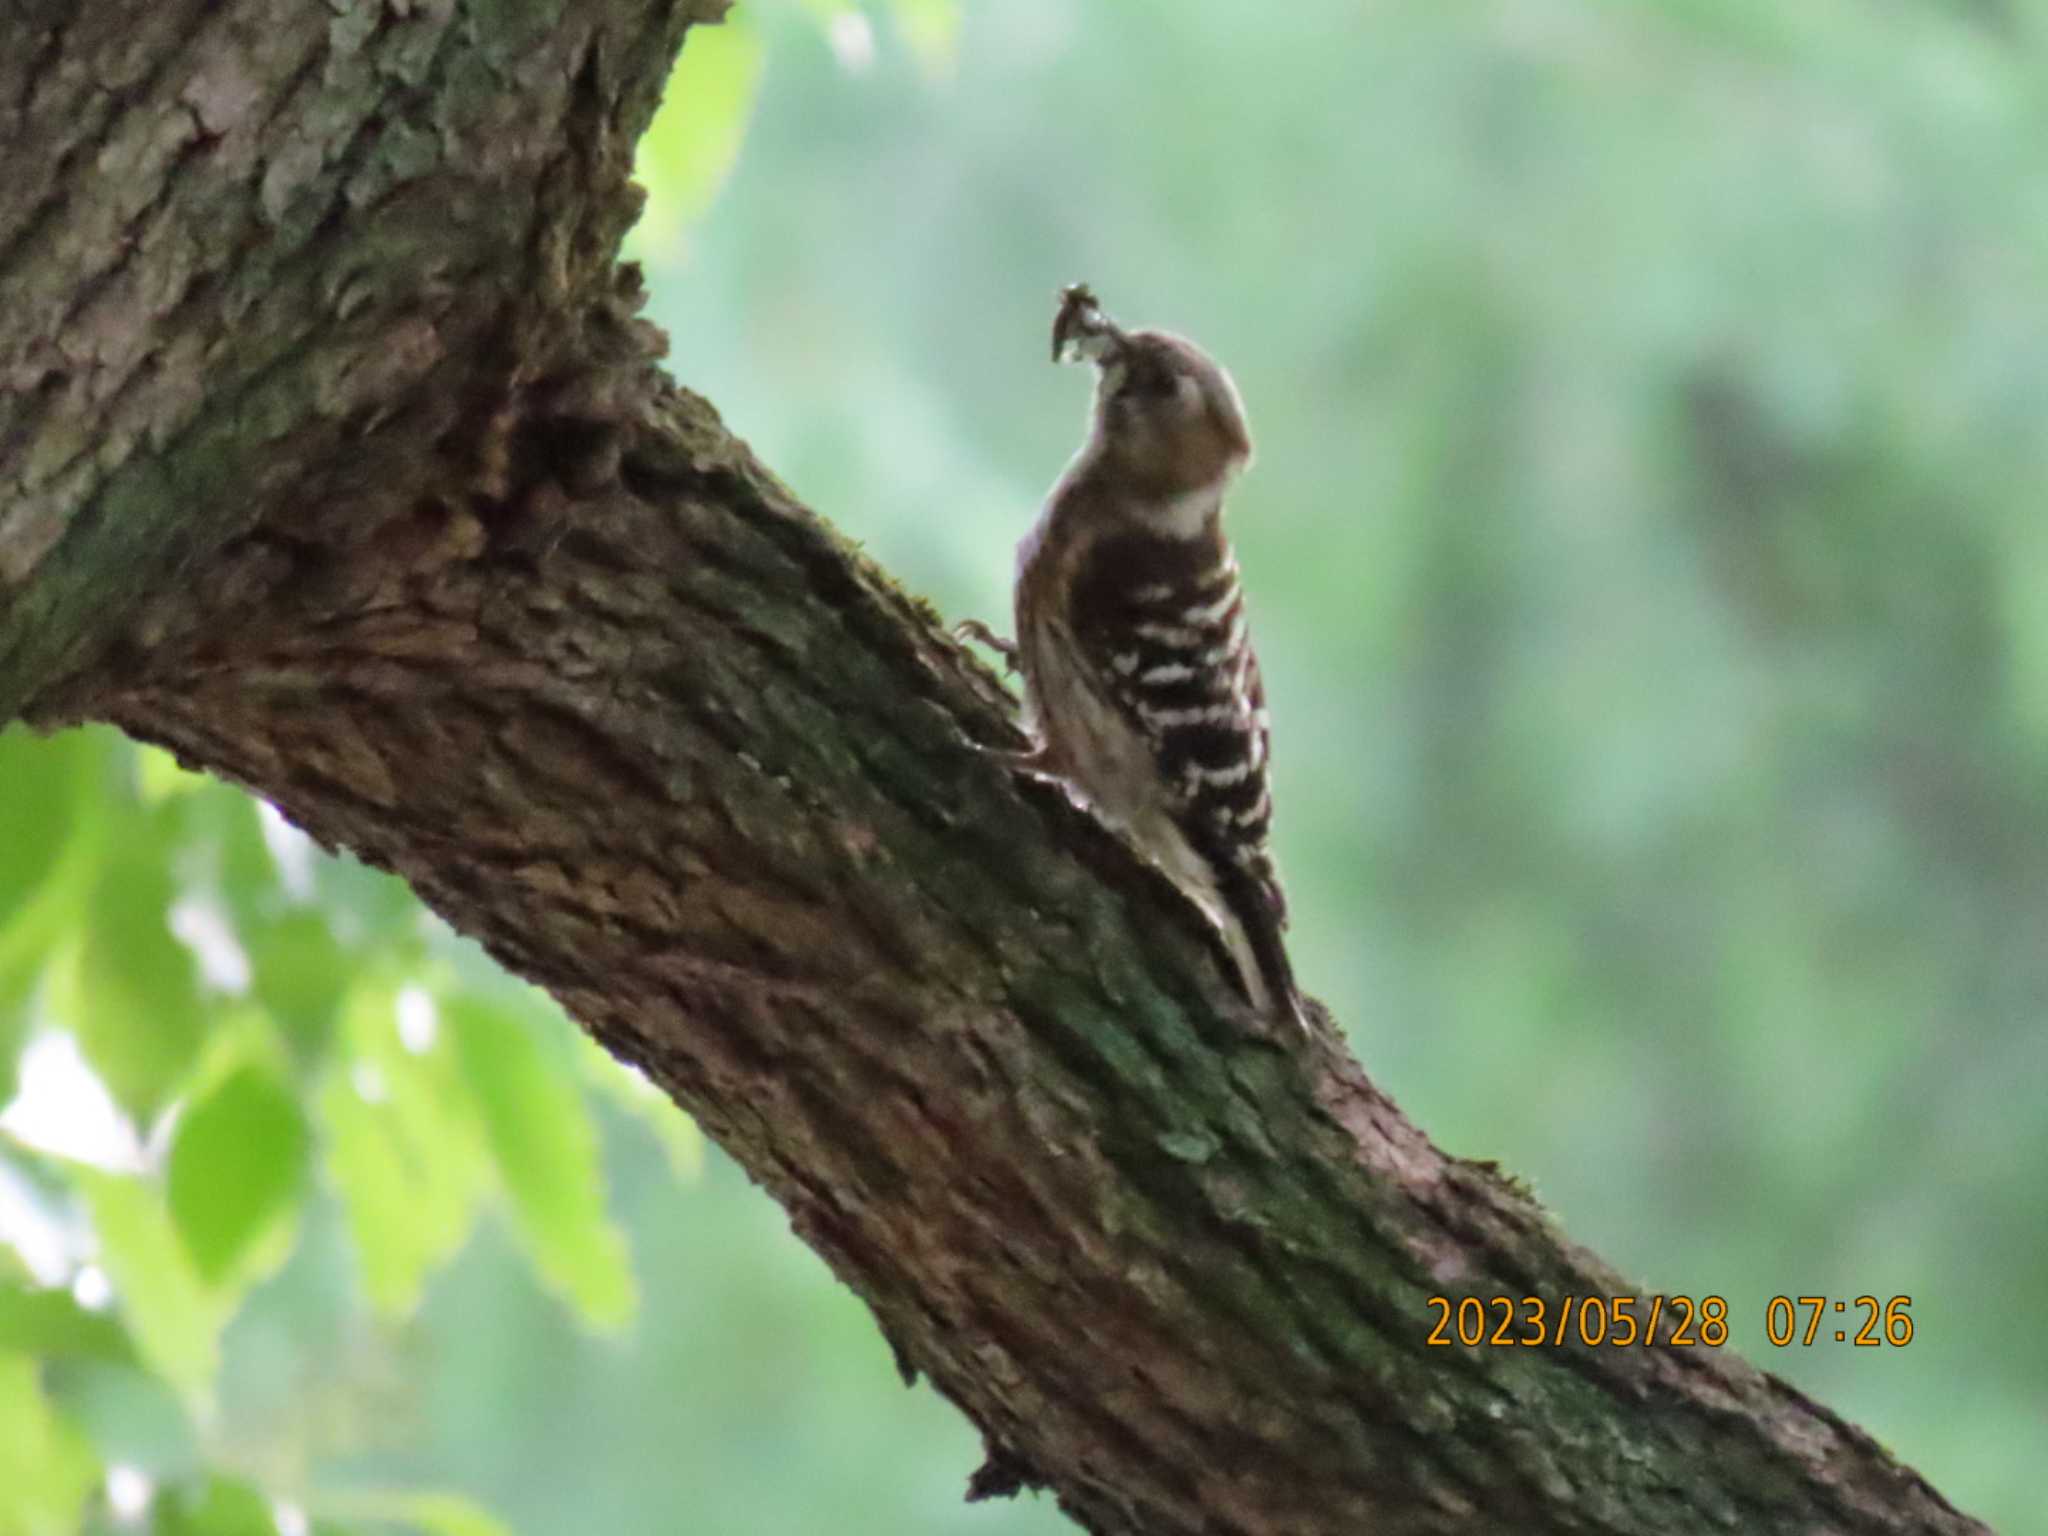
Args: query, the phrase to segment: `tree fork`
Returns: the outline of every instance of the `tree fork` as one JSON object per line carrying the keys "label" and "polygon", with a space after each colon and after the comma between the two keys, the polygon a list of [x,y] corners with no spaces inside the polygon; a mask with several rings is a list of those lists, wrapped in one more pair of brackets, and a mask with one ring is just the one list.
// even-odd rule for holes
{"label": "tree fork", "polygon": [[1435,1150],[1335,1047],[1286,1039],[1249,1019],[1187,904],[1063,798],[1016,783],[983,747],[1014,741],[1007,694],[934,620],[807,511],[656,364],[662,347],[615,252],[638,207],[629,162],[694,12],[670,0],[302,6],[291,0],[46,0],[17,9],[28,45],[0,54],[10,176],[0,182],[0,718],[109,721],[266,797],[317,838],[385,867],[661,1084],[789,1210],[795,1228],[869,1304],[905,1370],[924,1371],[988,1437],[979,1496],[1042,1485],[1100,1536],[1339,1532],[1981,1533],[1859,1431],[1723,1350],[1430,1347],[1431,1295],[1586,1297],[1639,1291],[1567,1239],[1507,1180]]}

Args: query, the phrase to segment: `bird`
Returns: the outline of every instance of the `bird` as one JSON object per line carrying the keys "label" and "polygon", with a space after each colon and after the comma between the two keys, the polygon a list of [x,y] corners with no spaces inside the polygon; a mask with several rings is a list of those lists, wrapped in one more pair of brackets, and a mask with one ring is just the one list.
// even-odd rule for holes
{"label": "bird", "polygon": [[1165,331],[1123,329],[1108,317],[1087,284],[1063,288],[1051,336],[1054,362],[1086,359],[1097,372],[1088,433],[1018,547],[1014,592],[1015,646],[1004,646],[977,623],[962,631],[999,647],[1022,675],[1029,748],[1018,760],[1020,770],[1057,781],[1168,876],[1214,926],[1254,1012],[1309,1025],[1284,942],[1288,901],[1268,843],[1271,820],[1270,724],[1259,664],[1249,637],[1238,560],[1222,525],[1224,495],[1253,457],[1244,406],[1228,371],[1193,342]]}

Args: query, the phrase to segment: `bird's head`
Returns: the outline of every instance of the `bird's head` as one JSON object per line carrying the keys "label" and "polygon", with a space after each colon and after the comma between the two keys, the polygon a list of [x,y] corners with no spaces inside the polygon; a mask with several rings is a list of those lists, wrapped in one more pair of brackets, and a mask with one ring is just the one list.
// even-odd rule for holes
{"label": "bird's head", "polygon": [[1163,500],[1219,488],[1250,461],[1252,449],[1241,399],[1227,371],[1204,351],[1184,338],[1154,330],[1124,331],[1104,314],[1086,284],[1066,288],[1053,330],[1053,359],[1085,358],[1096,365],[1098,377],[1090,448],[1101,468],[1124,477],[1138,495]]}

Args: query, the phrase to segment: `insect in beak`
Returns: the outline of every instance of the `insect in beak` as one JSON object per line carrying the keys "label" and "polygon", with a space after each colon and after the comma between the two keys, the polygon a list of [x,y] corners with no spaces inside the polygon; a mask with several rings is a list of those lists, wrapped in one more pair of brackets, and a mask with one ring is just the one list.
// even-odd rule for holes
{"label": "insect in beak", "polygon": [[1055,363],[1085,358],[1101,366],[1124,348],[1125,333],[1104,314],[1091,288],[1084,282],[1063,288],[1052,332],[1052,359]]}

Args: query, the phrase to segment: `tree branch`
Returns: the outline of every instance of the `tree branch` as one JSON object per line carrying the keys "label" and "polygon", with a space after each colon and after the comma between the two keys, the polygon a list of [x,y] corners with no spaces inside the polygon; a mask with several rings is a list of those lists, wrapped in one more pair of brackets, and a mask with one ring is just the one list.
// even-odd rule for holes
{"label": "tree branch", "polygon": [[977,1496],[1045,1485],[1095,1533],[1981,1532],[1856,1430],[1775,1379],[1714,1348],[1433,1348],[1431,1296],[1605,1297],[1634,1291],[1492,1170],[1438,1153],[1334,1046],[1300,1043],[1247,1017],[1189,906],[1063,797],[1018,784],[982,746],[1014,741],[1008,697],[935,621],[791,498],[698,400],[666,382],[616,245],[636,209],[629,162],[689,13],[647,0],[341,11],[262,0],[48,7],[35,45],[0,62],[12,142],[39,146],[0,202],[0,717],[112,721],[270,799],[321,840],[387,868],[661,1084],[789,1210],[797,1230],[869,1304],[906,1370],[924,1371],[988,1436]]}

